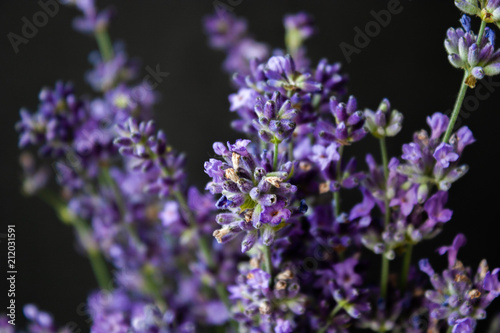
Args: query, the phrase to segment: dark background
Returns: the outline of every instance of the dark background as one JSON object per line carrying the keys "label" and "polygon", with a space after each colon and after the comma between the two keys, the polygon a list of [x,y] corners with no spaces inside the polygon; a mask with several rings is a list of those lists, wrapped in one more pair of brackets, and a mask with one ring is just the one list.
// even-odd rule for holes
{"label": "dark background", "polygon": [[[43,86],[53,86],[56,80],[74,81],[79,94],[90,93],[90,88],[82,81],[83,73],[90,68],[86,55],[96,47],[94,40],[71,30],[71,21],[77,11],[61,6],[59,12],[15,55],[6,35],[10,32],[21,34],[23,16],[31,19],[41,8],[35,0],[0,1],[0,53],[1,147],[0,180],[2,211],[0,233],[6,233],[6,224],[15,224],[17,229],[17,294],[18,316],[22,317],[20,305],[31,302],[52,313],[60,324],[74,321],[86,332],[85,317],[77,310],[96,285],[86,258],[77,253],[72,232],[58,221],[51,209],[36,198],[25,198],[20,193],[20,169],[18,165],[17,135],[14,130],[20,107],[36,110],[39,90]],[[447,27],[458,26],[460,14],[451,1],[401,0],[402,13],[393,16],[389,26],[385,28],[347,64],[339,46],[342,41],[353,45],[356,25],[362,29],[373,19],[369,11],[386,9],[388,1],[256,1],[244,0],[233,9],[236,14],[248,18],[250,29],[258,39],[276,47],[283,47],[282,15],[304,9],[316,17],[321,33],[307,44],[314,63],[324,56],[331,61],[341,61],[350,76],[349,92],[357,97],[361,107],[375,108],[383,97],[389,98],[393,106],[405,114],[404,131],[388,142],[390,155],[401,154],[401,144],[411,141],[412,132],[425,127],[425,117],[436,111],[446,112],[452,108],[463,73],[448,64],[443,44]],[[144,0],[140,1],[98,1],[100,8],[110,3],[114,4],[118,15],[111,25],[111,38],[126,40],[129,55],[143,58],[143,67],[160,65],[161,70],[171,73],[156,89],[164,96],[156,111],[156,121],[167,133],[172,144],[189,155],[188,172],[193,183],[202,187],[208,178],[203,171],[203,162],[210,156],[212,141],[234,140],[239,136],[230,129],[227,95],[232,92],[227,75],[220,70],[224,55],[208,48],[201,24],[202,17],[213,10],[213,1],[173,1]],[[470,165],[470,172],[452,187],[449,205],[454,211],[454,217],[436,239],[417,246],[415,257],[432,256],[431,262],[444,262],[434,251],[437,246],[450,243],[457,231],[465,233],[470,241],[461,254],[461,258],[475,269],[481,258],[488,258],[491,267],[500,266],[499,207],[500,167],[499,109],[500,93],[496,92],[461,118],[473,131],[478,142],[466,150],[463,161]],[[374,139],[368,138],[357,145],[357,152],[372,150],[378,155],[378,145]],[[0,270],[4,275],[6,259],[5,243],[1,244]],[[2,284],[0,312],[5,312],[6,285]],[[496,91],[500,85],[499,77],[493,79]]]}

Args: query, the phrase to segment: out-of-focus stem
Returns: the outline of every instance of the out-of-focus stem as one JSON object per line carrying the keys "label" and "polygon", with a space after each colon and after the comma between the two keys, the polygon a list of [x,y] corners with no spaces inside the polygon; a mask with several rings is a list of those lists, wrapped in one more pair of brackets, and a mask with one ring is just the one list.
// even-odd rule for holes
{"label": "out-of-focus stem", "polygon": [[384,200],[385,207],[384,226],[387,227],[390,221],[390,214],[389,199],[387,196],[387,189],[388,183],[387,185],[389,175],[388,162],[388,157],[385,139],[384,137],[383,137],[379,139],[382,159],[384,176],[385,180],[385,186],[386,194]]}
{"label": "out-of-focus stem", "polygon": [[338,303],[334,309],[333,309],[328,318],[327,324],[318,331],[318,333],[322,333],[326,332],[331,322],[334,318],[337,313],[342,309],[343,305],[344,304]]}
{"label": "out-of-focus stem", "polygon": [[107,29],[99,29],[99,30],[95,32],[95,38],[97,42],[102,58],[104,61],[108,61],[112,59],[113,57],[113,48]]}
{"label": "out-of-focus stem", "polygon": [[402,292],[406,289],[408,276],[411,263],[413,246],[412,244],[408,244],[404,259],[400,284]]}
{"label": "out-of-focus stem", "polygon": [[274,144],[274,148],[273,165],[273,170],[276,171],[278,163],[279,144],[279,143],[280,142],[275,141]]}
{"label": "out-of-focus stem", "polygon": [[163,312],[167,310],[167,305],[163,297],[161,289],[158,285],[154,275],[155,268],[149,265],[145,265],[142,270],[142,275],[144,279],[145,285],[147,291],[155,300],[155,302],[159,309]]}
{"label": "out-of-focus stem", "polygon": [[[339,160],[337,161],[336,168],[336,175],[337,181],[340,185],[341,179],[342,181],[341,168],[342,160],[344,147],[345,146],[341,145],[338,150],[339,156]],[[340,206],[340,189],[334,192],[335,212],[335,217],[339,216],[341,211]]]}
{"label": "out-of-focus stem", "polygon": [[[384,176],[385,180],[385,196],[384,200],[385,206],[384,223],[384,227],[388,226],[390,222],[390,214],[389,199],[387,196],[387,190],[389,173],[388,166],[388,157],[386,145],[384,136],[379,139],[381,151],[383,167]],[[380,282],[380,292],[382,299],[386,300],[387,293],[387,289],[389,273],[390,266],[389,259],[384,255],[382,255],[381,275]]]}
{"label": "out-of-focus stem", "polygon": [[59,218],[62,222],[71,226],[75,229],[80,239],[89,259],[95,277],[100,288],[106,290],[110,288],[110,282],[112,281],[104,260],[97,246],[93,240],[91,231],[86,221],[79,218],[67,209],[66,204],[58,197],[53,193],[48,190],[44,190],[39,193],[40,197],[47,203],[54,208],[55,211]]}
{"label": "out-of-focus stem", "polygon": [[266,272],[271,276],[270,282],[271,284],[272,278],[272,267],[271,254],[270,247],[265,245],[263,245],[262,248],[264,260],[264,267]]}
{"label": "out-of-focus stem", "polygon": [[382,255],[381,279],[380,286],[381,293],[380,293],[383,300],[385,301],[387,296],[387,289],[389,273],[389,259],[384,255]]}

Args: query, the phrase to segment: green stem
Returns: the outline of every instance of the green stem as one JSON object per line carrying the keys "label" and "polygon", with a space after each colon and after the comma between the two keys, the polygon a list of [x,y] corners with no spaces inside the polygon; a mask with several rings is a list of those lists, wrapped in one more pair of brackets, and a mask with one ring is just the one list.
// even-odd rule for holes
{"label": "green stem", "polygon": [[406,289],[408,276],[411,263],[413,246],[412,244],[408,244],[403,263],[403,265],[400,284],[402,292]]}
{"label": "green stem", "polygon": [[453,111],[451,118],[446,131],[442,142],[447,143],[449,139],[451,136],[455,124],[461,109],[463,101],[465,97],[468,86],[465,82],[468,76],[468,72],[464,70],[464,76],[461,82],[461,84],[459,92]]}
{"label": "green stem", "polygon": [[[341,169],[342,159],[344,147],[345,146],[341,145],[338,150],[339,156],[339,160],[337,161],[336,168],[336,175],[337,181],[340,185],[341,179],[342,181],[341,173]],[[340,201],[340,189],[334,192],[335,210],[335,217],[339,216],[341,212]]]}
{"label": "green stem", "polygon": [[[442,142],[447,143],[450,138],[460,111],[465,97],[468,86],[465,82],[469,75],[469,73],[466,69],[464,72],[464,76],[462,80],[458,96],[454,106],[454,108],[451,119],[448,126],[444,137]],[[488,23],[482,20],[479,32],[477,38],[477,43],[478,47],[480,45],[485,32],[485,29]]]}
{"label": "green stem", "polygon": [[161,287],[159,286],[154,274],[156,269],[150,265],[145,265],[142,269],[142,275],[144,279],[145,287],[148,294],[153,297],[159,309],[163,312],[167,310],[167,305],[164,299],[161,291]]}
{"label": "green stem", "polygon": [[101,56],[104,61],[108,61],[112,59],[113,57],[113,48],[107,29],[101,29],[95,32],[95,38],[97,42]]}
{"label": "green stem", "polygon": [[387,180],[389,175],[388,164],[388,157],[385,139],[385,137],[383,137],[379,139],[381,152],[382,158],[384,175],[386,180]]}
{"label": "green stem", "polygon": [[278,162],[279,144],[279,143],[280,142],[276,141],[274,143],[274,148],[273,165],[273,170],[275,171],[277,170]]}
{"label": "green stem", "polygon": [[265,245],[263,245],[262,248],[264,259],[264,268],[267,273],[271,276],[270,282],[271,284],[272,276],[272,267],[271,254],[270,247]]}
{"label": "green stem", "polygon": [[[384,202],[385,206],[384,223],[384,227],[388,226],[390,222],[390,212],[389,199],[387,195],[388,179],[389,175],[388,162],[387,146],[386,148],[385,136],[379,139],[382,158],[384,176],[385,180],[385,187]],[[384,255],[382,255],[381,279],[380,280],[380,290],[381,296],[385,301],[387,294],[387,290],[389,271],[390,267],[389,259]]]}
{"label": "green stem", "polygon": [[318,333],[322,333],[326,332],[326,331],[330,325],[331,322],[334,318],[337,313],[342,309],[343,305],[344,304],[338,303],[334,309],[333,309],[328,318],[327,324],[318,331]]}
{"label": "green stem", "polygon": [[[92,233],[90,229],[85,221],[75,216],[72,217],[71,223],[74,227],[86,250],[92,269],[97,281],[100,288],[104,290],[109,289],[109,284],[111,280],[109,273],[104,260],[98,248],[97,244],[95,244],[92,237]],[[87,247],[86,241],[93,245]]]}
{"label": "green stem", "polygon": [[[199,245],[200,251],[209,269],[213,271],[216,269],[216,264],[213,258],[210,244],[208,239],[200,235],[199,240]],[[196,220],[193,215],[183,194],[179,191],[175,191],[174,196],[180,205],[182,210],[188,215],[188,221],[191,227],[197,229],[198,227]],[[228,293],[224,285],[218,282],[217,281],[215,288],[216,293],[219,298],[224,304],[229,311],[231,305],[229,299]],[[231,325],[234,329],[235,325],[235,322],[231,321]]]}
{"label": "green stem", "polygon": [[106,290],[110,288],[110,282],[112,281],[104,260],[97,246],[93,240],[90,228],[85,221],[79,218],[66,208],[66,204],[58,197],[53,193],[47,190],[45,190],[39,193],[40,197],[54,209],[59,218],[62,222],[71,226],[74,228],[87,254],[95,277],[98,284],[101,289]]}
{"label": "green stem", "polygon": [[390,212],[389,199],[387,196],[387,189],[388,183],[387,185],[389,175],[388,162],[388,157],[385,139],[385,137],[381,137],[379,141],[380,142],[381,156],[382,154],[383,169],[385,180],[385,188],[386,192],[384,196],[385,211],[384,222],[384,226],[386,227],[389,225],[390,221]]}
{"label": "green stem", "polygon": [[[205,261],[210,269],[215,269],[215,263],[211,254],[211,247],[208,241],[204,236],[200,236],[199,243],[201,253]],[[180,205],[182,210],[186,213],[188,217],[188,221],[191,227],[197,229],[197,223],[191,211],[183,194],[179,191],[175,191],[174,196]]]}
{"label": "green stem", "polygon": [[105,261],[101,253],[97,250],[89,250],[88,253],[89,260],[91,264],[94,275],[95,276],[99,286],[101,289],[106,290],[112,289],[112,285],[109,283],[112,281],[107,269]]}
{"label": "green stem", "polygon": [[447,330],[447,333],[452,333],[453,329],[452,325],[451,327],[450,325]]}
{"label": "green stem", "polygon": [[[209,269],[213,272],[216,268],[216,264],[213,258],[209,241],[204,237],[200,234],[199,241],[199,247],[202,255]],[[178,190],[173,192],[173,195],[181,207],[182,210],[187,214],[188,220],[189,225],[196,230],[198,230],[198,224],[192,212],[187,203],[185,196]],[[225,286],[217,281],[215,290],[218,297],[225,305],[229,312],[230,306],[229,297]],[[170,175],[170,171],[165,167],[163,167],[162,171],[166,176]],[[230,325],[234,328],[236,324],[232,319]],[[153,153],[152,156],[156,156]]]}
{"label": "green stem", "polygon": [[382,255],[382,262],[381,275],[380,290],[381,298],[385,301],[387,295],[387,291],[389,272],[389,259],[384,255]]}
{"label": "green stem", "polygon": [[[454,108],[451,119],[448,126],[444,137],[442,142],[447,143],[450,138],[460,111],[463,101],[465,97],[468,86],[465,82],[469,75],[468,71],[466,69],[464,72],[464,76],[462,80],[459,92]],[[488,23],[482,20],[479,32],[477,38],[477,45],[479,46],[482,40],[487,24]]]}
{"label": "green stem", "polygon": [[485,31],[486,25],[487,27],[487,22],[483,21],[482,20],[479,32],[477,38],[477,45],[479,46],[483,37]]}

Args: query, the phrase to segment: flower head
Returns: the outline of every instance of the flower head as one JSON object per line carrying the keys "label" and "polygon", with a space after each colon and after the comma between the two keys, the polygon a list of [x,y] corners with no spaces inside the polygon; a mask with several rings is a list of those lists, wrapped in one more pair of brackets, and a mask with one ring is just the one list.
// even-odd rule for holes
{"label": "flower head", "polygon": [[465,82],[469,87],[474,88],[477,80],[482,79],[485,75],[490,76],[496,75],[500,73],[500,51],[495,49],[495,34],[491,29],[486,28],[484,36],[478,42],[478,37],[470,29],[470,20],[467,18],[462,19],[463,28],[454,29],[450,28],[447,33],[447,38],[445,41],[445,47],[449,55],[448,58],[450,62],[454,67],[466,70],[468,76]]}

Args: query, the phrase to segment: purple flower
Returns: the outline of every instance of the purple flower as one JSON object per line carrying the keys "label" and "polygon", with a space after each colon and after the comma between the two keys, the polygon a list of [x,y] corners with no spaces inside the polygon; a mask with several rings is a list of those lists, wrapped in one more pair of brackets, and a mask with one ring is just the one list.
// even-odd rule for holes
{"label": "purple flower", "polygon": [[316,29],[314,25],[314,21],[313,17],[309,14],[304,12],[298,12],[300,13],[285,15],[283,20],[285,28],[291,33],[298,34],[301,39],[307,39],[314,35],[316,31]]}
{"label": "purple flower", "polygon": [[296,127],[295,119],[297,118],[298,111],[292,107],[291,101],[287,99],[279,93],[275,92],[270,99],[266,100],[259,97],[255,105],[255,112],[258,118],[253,120],[253,126],[258,132],[260,139],[266,142],[277,142],[279,143],[290,138]]}
{"label": "purple flower", "polygon": [[374,136],[378,138],[388,137],[395,136],[402,128],[403,115],[396,110],[389,110],[391,109],[389,100],[384,99],[378,107],[377,111],[373,111],[368,109],[364,111],[364,115],[366,118],[365,124],[368,131]]}
{"label": "purple flower", "polygon": [[448,168],[450,163],[450,162],[454,162],[459,159],[459,154],[455,153],[452,145],[444,143],[441,143],[436,149],[433,155],[433,156],[440,165],[444,168]]}
{"label": "purple flower", "polygon": [[337,150],[339,145],[335,143],[331,143],[327,148],[322,145],[314,145],[312,148],[312,153],[311,160],[316,163],[317,163],[321,170],[324,170],[328,168],[331,162],[335,162],[339,160],[340,156]]}
{"label": "purple flower", "polygon": [[247,24],[245,20],[236,18],[233,14],[225,10],[217,10],[213,15],[205,17],[204,22],[205,30],[208,36],[209,36],[210,44],[213,48],[220,49],[226,49],[231,47],[246,35],[247,31]]}
{"label": "purple flower", "polygon": [[321,59],[318,63],[313,76],[314,80],[322,86],[321,92],[316,93],[321,95],[318,108],[322,112],[327,112],[329,109],[329,102],[331,97],[334,96],[338,98],[342,97],[346,92],[346,87],[348,79],[346,75],[341,73],[341,64],[339,63],[329,64],[327,59]]}
{"label": "purple flower", "polygon": [[[214,151],[225,160],[221,163],[211,160],[205,164],[206,172],[213,177],[212,181],[205,187],[213,193],[218,193],[222,195],[216,203],[217,208],[230,210],[232,213],[223,213],[218,215],[216,220],[223,227],[212,233],[219,243],[224,243],[234,238],[244,230],[247,234],[243,241],[242,248],[244,252],[248,251],[255,243],[257,239],[255,229],[259,229],[266,224],[279,224],[283,221],[287,221],[292,215],[292,211],[289,207],[290,197],[297,191],[297,187],[285,181],[293,169],[291,162],[283,163],[276,172],[272,170],[272,155],[265,153],[259,158],[253,154],[253,148],[248,140],[239,140],[234,144],[228,143],[227,147],[221,143],[214,143]],[[275,233],[272,229],[266,227],[261,234],[262,239],[269,245],[273,242]],[[292,209],[300,213],[300,207]]]}
{"label": "purple flower", "polygon": [[172,233],[179,233],[185,229],[185,225],[182,220],[181,217],[178,203],[173,201],[167,201],[163,209],[160,213],[159,216],[163,226],[171,230]]}
{"label": "purple flower", "polygon": [[428,116],[427,119],[427,123],[431,129],[432,133],[431,135],[431,139],[439,139],[443,133],[445,133],[446,130],[448,126],[449,120],[449,118],[441,113],[437,112],[432,115],[433,116]]}
{"label": "purple flower", "polygon": [[462,153],[465,147],[475,142],[475,138],[474,138],[472,133],[468,127],[464,126],[459,129],[456,134],[452,139],[452,143],[456,142],[457,148],[457,153],[460,154]]}
{"label": "purple flower", "polygon": [[106,10],[98,12],[95,6],[94,0],[63,0],[62,2],[66,4],[73,4],[83,13],[83,17],[79,17],[74,19],[73,23],[74,29],[83,33],[93,33],[101,31],[106,29],[109,23],[112,13],[110,10]]}
{"label": "purple flower", "polygon": [[341,103],[334,97],[330,97],[330,110],[335,119],[335,125],[332,124],[326,121],[319,121],[314,132],[320,141],[327,142],[337,142],[342,145],[346,145],[361,140],[366,135],[367,131],[365,128],[365,117],[363,112],[357,109],[357,100],[351,95],[347,103]]}
{"label": "purple flower", "polygon": [[454,239],[452,245],[450,246],[443,246],[437,249],[440,255],[445,255],[443,254],[448,253],[448,263],[449,267],[451,267],[455,265],[457,259],[457,255],[460,248],[464,246],[466,243],[466,239],[464,235],[462,234],[458,234]]}
{"label": "purple flower", "polygon": [[285,96],[287,91],[295,91],[299,90],[305,92],[313,92],[321,90],[321,85],[313,80],[310,74],[303,74],[296,71],[295,64],[290,55],[285,56],[287,57],[278,56],[274,56],[269,59],[265,69],[265,73],[268,79],[267,83],[270,86],[276,88]]}
{"label": "purple flower", "polygon": [[[452,245],[439,248],[438,250],[440,254],[448,253],[448,268],[441,275],[436,274],[426,259],[420,261],[420,267],[429,277],[434,290],[427,290],[425,296],[428,301],[427,306],[430,312],[430,317],[436,320],[445,320],[448,326],[452,328],[452,332],[473,332],[476,326],[476,321],[486,318],[485,309],[499,294],[490,290],[495,288],[495,283],[490,279],[491,275],[487,264],[485,260],[481,262],[475,275],[471,273],[470,268],[463,265],[463,263],[456,259],[458,251],[465,243],[465,238],[461,233],[455,237]],[[492,274],[497,274],[499,270],[495,269]]]}
{"label": "purple flower", "polygon": [[238,92],[233,94],[229,95],[230,111],[236,111],[242,109],[250,110],[252,112],[257,100],[258,94],[254,89],[245,88],[241,88]]}
{"label": "purple flower", "polygon": [[345,290],[348,290],[356,286],[360,286],[362,283],[362,279],[360,275],[355,272],[355,268],[358,264],[358,260],[353,258],[349,258],[340,263],[333,265],[333,270],[335,278],[336,283]]}
{"label": "purple flower", "polygon": [[292,326],[288,320],[285,320],[281,318],[277,318],[277,323],[274,329],[275,333],[289,333],[293,332]]}
{"label": "purple flower", "polygon": [[248,156],[247,145],[252,141],[244,139],[243,139],[240,139],[236,140],[235,144],[229,144],[228,142],[228,146],[231,150],[232,151],[242,156]]}
{"label": "purple flower", "polygon": [[252,72],[252,62],[256,59],[265,60],[270,53],[269,47],[252,39],[247,32],[247,22],[238,18],[225,9],[219,9],[212,15],[205,18],[204,22],[205,30],[209,38],[209,42],[212,48],[222,50],[227,53],[227,57],[224,63],[224,69],[232,75],[235,71],[244,77]]}
{"label": "purple flower", "polygon": [[463,318],[457,320],[453,328],[452,333],[471,333],[475,331],[476,325],[476,320],[475,320],[471,318]]}
{"label": "purple flower", "polygon": [[[469,20],[463,20],[465,31],[460,28],[456,29],[450,28],[447,33],[447,38],[445,41],[445,47],[449,55],[448,56],[449,61],[454,67],[464,69],[469,74],[465,82],[469,87],[474,88],[478,79],[482,79],[485,75],[492,76],[500,73],[500,66],[499,51],[495,50],[494,33],[487,27],[481,41],[477,41],[477,37],[470,29]],[[498,16],[496,20],[500,19],[500,11],[494,14]],[[486,15],[493,15],[485,10]]]}
{"label": "purple flower", "polygon": [[260,221],[267,224],[268,223],[274,226],[279,225],[282,221],[286,221],[290,218],[291,214],[290,210],[285,207],[285,201],[278,201],[277,203],[271,206],[264,206],[261,216]]}
{"label": "purple flower", "polygon": [[424,209],[427,213],[432,221],[444,223],[449,221],[451,218],[453,213],[450,209],[445,209],[444,206],[446,204],[448,197],[447,191],[439,191],[429,198],[424,205]]}
{"label": "purple flower", "polygon": [[94,67],[94,68],[86,74],[86,79],[93,89],[100,92],[105,92],[116,86],[120,82],[127,82],[136,78],[138,74],[138,62],[130,59],[126,53],[123,45],[117,42],[114,46],[113,58],[107,61],[103,60],[99,52],[90,53],[89,60]]}
{"label": "purple flower", "polygon": [[402,159],[407,160],[413,162],[415,162],[422,158],[422,154],[420,148],[417,144],[413,143],[409,143],[411,144],[404,144],[403,147],[403,154],[401,157]]}
{"label": "purple flower", "polygon": [[260,269],[254,269],[250,271],[249,271],[247,275],[247,282],[250,287],[255,289],[266,290],[269,288],[270,275],[266,272]]}

